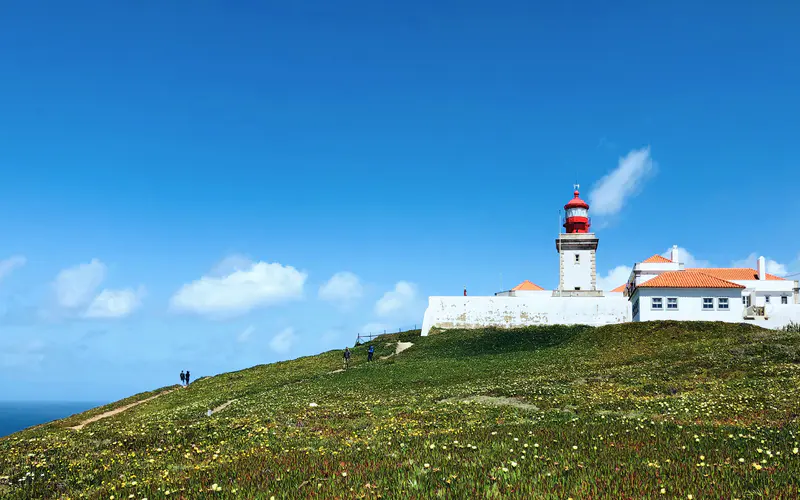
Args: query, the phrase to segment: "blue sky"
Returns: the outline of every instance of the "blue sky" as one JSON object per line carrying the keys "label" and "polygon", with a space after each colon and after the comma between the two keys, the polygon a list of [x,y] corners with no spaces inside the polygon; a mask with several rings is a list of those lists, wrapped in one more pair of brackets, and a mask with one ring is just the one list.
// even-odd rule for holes
{"label": "blue sky", "polygon": [[358,330],[420,325],[428,295],[489,294],[527,279],[549,288],[557,286],[556,220],[577,179],[591,208],[600,242],[597,265],[606,282],[620,285],[626,266],[678,243],[691,261],[724,266],[765,254],[774,272],[800,272],[800,233],[795,226],[800,166],[797,149],[800,109],[800,6],[789,3],[702,5],[686,0],[658,6],[626,1],[603,7],[592,2],[404,2],[107,2],[25,2],[4,6],[0,22],[0,236],[0,399],[110,400],[178,381],[179,370],[190,369],[195,377],[351,345]]}

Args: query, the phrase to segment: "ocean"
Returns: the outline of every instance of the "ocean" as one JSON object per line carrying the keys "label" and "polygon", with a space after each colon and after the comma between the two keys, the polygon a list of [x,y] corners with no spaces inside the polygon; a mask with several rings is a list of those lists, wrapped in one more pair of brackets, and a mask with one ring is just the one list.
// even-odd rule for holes
{"label": "ocean", "polygon": [[25,428],[59,419],[105,404],[100,402],[22,402],[0,401],[0,437],[16,432]]}

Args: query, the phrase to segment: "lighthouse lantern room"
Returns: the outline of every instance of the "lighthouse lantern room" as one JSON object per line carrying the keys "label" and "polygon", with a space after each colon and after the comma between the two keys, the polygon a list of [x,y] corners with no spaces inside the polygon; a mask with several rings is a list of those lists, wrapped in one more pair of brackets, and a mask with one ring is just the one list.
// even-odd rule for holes
{"label": "lighthouse lantern room", "polygon": [[589,205],[580,198],[579,186],[575,184],[574,197],[564,206],[565,212],[565,217],[563,225],[565,232],[559,234],[556,243],[560,261],[559,276],[559,288],[553,293],[559,296],[602,296],[602,292],[596,289],[596,251],[599,240],[590,232],[591,222],[589,215]]}
{"label": "lighthouse lantern room", "polygon": [[589,205],[579,197],[578,184],[574,192],[574,198],[567,203],[564,207],[565,211],[565,221],[563,226],[567,233],[588,233],[591,223],[588,214]]}

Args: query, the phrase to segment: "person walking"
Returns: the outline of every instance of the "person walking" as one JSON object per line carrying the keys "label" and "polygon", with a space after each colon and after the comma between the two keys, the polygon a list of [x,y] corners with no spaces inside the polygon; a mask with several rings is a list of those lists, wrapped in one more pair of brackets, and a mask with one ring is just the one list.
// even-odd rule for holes
{"label": "person walking", "polygon": [[373,359],[374,350],[374,346],[372,345],[370,345],[368,349],[368,362],[371,362]]}
{"label": "person walking", "polygon": [[180,376],[181,384],[184,385],[185,385],[185,372],[183,371],[181,371]]}
{"label": "person walking", "polygon": [[347,346],[344,352],[344,361],[345,369],[348,369],[349,365],[349,361],[351,356],[351,352]]}
{"label": "person walking", "polygon": [[190,382],[190,372],[187,370],[185,374],[185,379],[187,387],[188,386]]}

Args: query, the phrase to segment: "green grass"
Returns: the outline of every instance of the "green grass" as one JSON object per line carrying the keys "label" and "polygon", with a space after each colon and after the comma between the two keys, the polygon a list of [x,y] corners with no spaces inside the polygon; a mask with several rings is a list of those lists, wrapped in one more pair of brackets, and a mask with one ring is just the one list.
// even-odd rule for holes
{"label": "green grass", "polygon": [[[596,328],[551,326],[515,330],[450,331],[423,338],[413,331],[375,339],[376,363],[366,364],[366,344],[352,349],[354,366],[346,372],[328,373],[342,367],[340,350],[207,378],[76,431],[67,428],[99,410],[0,439],[0,496],[7,498],[388,498],[699,498],[797,498],[800,473],[798,414],[800,410],[800,331],[769,331],[749,326],[714,323],[653,322]],[[385,361],[377,358],[392,353],[397,340],[415,342],[414,347]],[[237,401],[223,412],[206,418],[205,411],[232,399]],[[519,401],[526,406],[487,404]]]}

